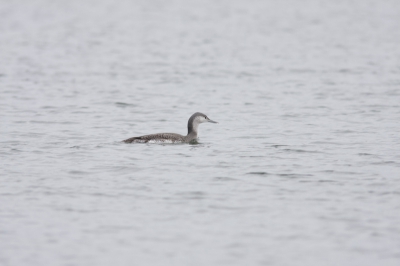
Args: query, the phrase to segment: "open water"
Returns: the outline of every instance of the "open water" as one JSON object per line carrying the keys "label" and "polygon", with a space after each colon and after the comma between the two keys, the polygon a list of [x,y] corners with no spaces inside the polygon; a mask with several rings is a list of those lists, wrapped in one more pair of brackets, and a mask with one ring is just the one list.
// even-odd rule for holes
{"label": "open water", "polygon": [[[230,265],[400,265],[400,2],[396,0],[312,1],[224,1],[220,0],[178,1],[90,1],[2,0],[0,7],[0,266],[39,265],[161,265]],[[201,124],[198,145],[123,144],[121,140],[134,136],[162,132],[186,134],[187,119],[196,111],[202,112],[220,124]]]}

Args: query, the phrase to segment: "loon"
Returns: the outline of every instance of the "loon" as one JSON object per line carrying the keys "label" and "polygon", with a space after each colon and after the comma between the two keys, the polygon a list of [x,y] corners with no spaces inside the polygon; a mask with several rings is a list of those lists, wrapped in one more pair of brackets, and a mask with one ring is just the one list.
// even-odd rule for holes
{"label": "loon", "polygon": [[199,124],[206,122],[219,123],[210,119],[204,114],[199,112],[196,112],[189,118],[188,123],[188,134],[185,136],[179,134],[173,133],[160,133],[141,136],[137,137],[133,137],[122,141],[128,143],[188,143],[197,140],[198,132],[198,128]]}

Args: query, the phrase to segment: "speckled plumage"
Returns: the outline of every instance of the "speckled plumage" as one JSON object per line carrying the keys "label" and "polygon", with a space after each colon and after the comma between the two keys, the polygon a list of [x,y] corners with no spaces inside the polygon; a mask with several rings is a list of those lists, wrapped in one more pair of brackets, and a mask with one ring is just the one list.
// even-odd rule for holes
{"label": "speckled plumage", "polygon": [[141,136],[137,137],[133,137],[125,140],[122,142],[129,143],[188,143],[192,141],[197,139],[198,133],[198,125],[205,122],[218,123],[212,120],[211,120],[205,115],[201,113],[197,112],[190,117],[188,121],[188,134],[185,136],[179,134],[173,133],[160,133]]}
{"label": "speckled plumage", "polygon": [[184,136],[178,134],[172,133],[159,133],[155,134],[146,135],[138,137],[133,137],[123,141],[126,143],[133,143],[131,142],[138,143],[147,143],[152,141],[156,142],[160,142],[160,143],[169,141],[171,143],[175,143],[184,142]]}

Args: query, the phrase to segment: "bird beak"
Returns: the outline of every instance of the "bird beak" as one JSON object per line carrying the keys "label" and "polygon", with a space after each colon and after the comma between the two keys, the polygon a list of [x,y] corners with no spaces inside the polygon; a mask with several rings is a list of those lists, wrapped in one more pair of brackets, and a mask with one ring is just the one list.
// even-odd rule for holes
{"label": "bird beak", "polygon": [[213,123],[219,123],[215,121],[214,121],[210,119],[209,119],[206,121]]}

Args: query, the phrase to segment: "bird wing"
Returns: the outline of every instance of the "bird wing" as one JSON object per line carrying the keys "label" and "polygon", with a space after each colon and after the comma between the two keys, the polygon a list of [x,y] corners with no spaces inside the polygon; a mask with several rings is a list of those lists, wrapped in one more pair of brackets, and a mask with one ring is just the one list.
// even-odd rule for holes
{"label": "bird wing", "polygon": [[181,135],[174,133],[156,133],[158,134],[154,134],[146,135],[138,137],[133,137],[125,140],[122,142],[129,143],[135,142],[138,143],[146,143],[152,140],[159,141],[167,140],[178,141],[183,141],[184,139],[185,138]]}

